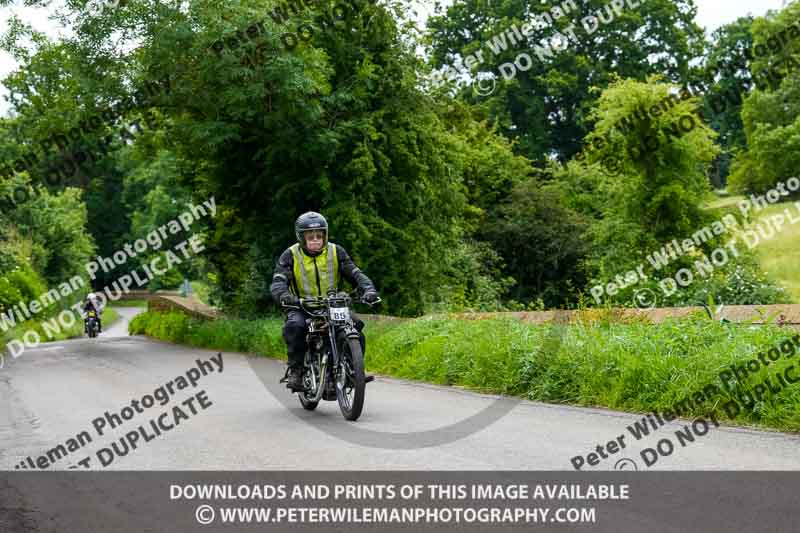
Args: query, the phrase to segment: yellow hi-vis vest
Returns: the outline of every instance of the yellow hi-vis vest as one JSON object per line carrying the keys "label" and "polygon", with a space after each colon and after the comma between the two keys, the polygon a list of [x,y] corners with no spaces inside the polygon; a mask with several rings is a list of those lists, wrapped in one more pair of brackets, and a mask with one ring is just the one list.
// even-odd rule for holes
{"label": "yellow hi-vis vest", "polygon": [[339,270],[336,246],[329,242],[326,248],[317,256],[308,256],[299,244],[295,244],[290,248],[292,252],[294,261],[293,269],[295,284],[301,298],[307,298],[317,296],[326,296],[329,290],[336,291],[339,283]]}

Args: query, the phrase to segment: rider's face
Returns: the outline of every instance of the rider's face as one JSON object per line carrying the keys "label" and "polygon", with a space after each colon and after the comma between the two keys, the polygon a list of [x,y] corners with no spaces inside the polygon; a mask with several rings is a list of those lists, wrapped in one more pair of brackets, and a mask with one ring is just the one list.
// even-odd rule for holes
{"label": "rider's face", "polygon": [[312,252],[317,252],[321,250],[324,242],[325,232],[321,230],[312,230],[304,233],[306,245],[306,249]]}

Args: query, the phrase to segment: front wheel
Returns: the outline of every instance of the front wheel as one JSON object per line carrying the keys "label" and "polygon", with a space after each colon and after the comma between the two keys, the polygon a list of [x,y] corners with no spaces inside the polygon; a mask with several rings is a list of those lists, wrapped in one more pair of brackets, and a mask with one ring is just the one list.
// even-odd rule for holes
{"label": "front wheel", "polygon": [[336,384],[337,399],[344,418],[350,421],[356,421],[362,413],[365,395],[365,384],[364,359],[361,345],[358,339],[352,339],[348,338],[342,347],[339,373]]}

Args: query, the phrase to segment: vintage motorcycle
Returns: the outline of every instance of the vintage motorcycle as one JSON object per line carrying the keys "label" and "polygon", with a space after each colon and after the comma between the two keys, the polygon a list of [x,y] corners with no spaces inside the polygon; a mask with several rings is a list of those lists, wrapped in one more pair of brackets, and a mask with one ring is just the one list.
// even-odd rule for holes
{"label": "vintage motorcycle", "polygon": [[95,311],[88,311],[86,319],[86,330],[89,337],[93,338],[97,337],[99,328]]}
{"label": "vintage motorcycle", "polygon": [[[364,357],[358,331],[351,316],[352,296],[345,293],[330,293],[328,297],[301,298],[298,306],[284,306],[289,308],[300,309],[310,316],[306,321],[308,350],[305,357],[302,380],[305,390],[298,392],[301,405],[307,410],[315,410],[321,400],[330,401],[337,400],[342,414],[349,421],[356,421],[361,414],[364,404],[366,379],[364,368]],[[374,302],[362,302],[372,306],[381,302],[380,298]]]}

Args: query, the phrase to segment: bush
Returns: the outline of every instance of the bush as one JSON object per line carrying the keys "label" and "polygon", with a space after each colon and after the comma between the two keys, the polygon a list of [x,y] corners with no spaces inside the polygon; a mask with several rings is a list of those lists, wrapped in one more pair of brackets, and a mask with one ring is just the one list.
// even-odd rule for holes
{"label": "bush", "polygon": [[730,191],[734,194],[747,195],[753,193],[763,193],[774,186],[771,179],[756,171],[752,162],[746,153],[740,153],[733,163],[731,169],[731,173],[728,177],[727,184]]}
{"label": "bush", "polygon": [[0,312],[7,310],[20,302],[26,303],[38,298],[47,291],[46,285],[40,276],[29,266],[17,267],[13,268],[10,272],[0,277]]}
{"label": "bush", "polygon": [[[442,318],[368,322],[365,332],[367,339],[366,364],[368,371],[446,385],[459,385],[482,391],[515,395],[535,400],[645,412],[670,410],[675,402],[709,384],[719,383],[718,373],[735,363],[739,364],[793,336],[800,350],[800,336],[795,332],[777,327],[747,328],[712,321],[700,315],[653,325],[638,322],[618,323],[607,320],[585,320],[563,328],[561,342],[549,343],[550,326],[528,324],[512,319],[465,320]],[[285,353],[280,319],[198,321],[177,313],[139,315],[131,324],[131,333],[144,333],[168,340],[182,339],[190,345],[221,350],[246,352],[282,358]],[[764,424],[772,428],[800,430],[800,387],[794,385],[764,398],[754,410],[742,410],[733,420]],[[719,420],[727,417],[719,407],[735,396],[727,390],[684,411],[682,416],[703,415],[716,408]],[[745,382],[733,384],[734,393],[750,392],[765,376],[787,365],[781,360],[767,368],[763,368]]]}
{"label": "bush", "polygon": [[210,321],[194,319],[181,312],[172,311],[166,313],[150,312],[139,314],[129,323],[129,333],[134,334],[145,334],[163,340],[195,346],[221,350],[228,350],[249,353],[256,353],[272,357],[278,356],[286,352],[281,333],[282,320],[278,319],[247,320],[241,319],[223,319]]}
{"label": "bush", "polygon": [[88,224],[87,211],[79,189],[68,188],[56,194],[51,194],[44,190],[35,198],[20,206],[13,213],[13,221],[19,233],[23,235],[30,235],[35,259],[31,264],[49,284],[56,285],[85,270],[85,265],[94,252],[95,248],[92,238],[86,229]]}
{"label": "bush", "polygon": [[491,211],[486,224],[479,233],[503,259],[495,262],[503,265],[503,273],[517,282],[515,287],[510,290],[510,298],[525,305],[540,299],[549,307],[570,305],[577,299],[569,289],[572,285],[581,286],[586,282],[580,265],[589,252],[589,243],[586,237],[588,218],[574,211],[565,205],[569,200],[558,185],[544,185],[532,179],[515,185],[508,200]]}
{"label": "bush", "polygon": [[0,312],[3,312],[11,308],[23,299],[21,291],[11,281],[8,275],[0,276]]}
{"label": "bush", "polygon": [[779,286],[767,277],[765,273],[760,272],[758,264],[748,263],[740,263],[735,265],[728,264],[725,268],[715,271],[714,275],[707,280],[693,284],[692,290],[683,295],[676,294],[677,298],[672,301],[672,305],[698,305],[698,303],[707,301],[709,294],[717,302],[729,305],[762,305],[791,303],[792,299],[785,289]]}
{"label": "bush", "polygon": [[9,281],[18,288],[24,301],[29,301],[37,299],[48,290],[44,281],[32,268],[25,266],[14,270],[7,276]]}
{"label": "bush", "polygon": [[[649,303],[655,294],[655,307],[670,307],[699,306],[707,302],[710,295],[718,304],[733,305],[763,305],[791,303],[792,299],[788,292],[762,272],[756,260],[750,255],[745,255],[744,250],[740,250],[740,257],[720,267],[716,267],[709,277],[702,277],[691,262],[675,262],[660,272],[652,272],[648,280],[620,289],[613,297],[605,296],[604,304],[628,307],[641,307],[635,300],[637,295],[647,294]],[[694,277],[692,283],[686,287],[677,286],[675,291],[667,295],[659,286],[660,281],[676,274],[682,267],[691,271]],[[593,305],[597,302],[592,298],[588,302]]]}

